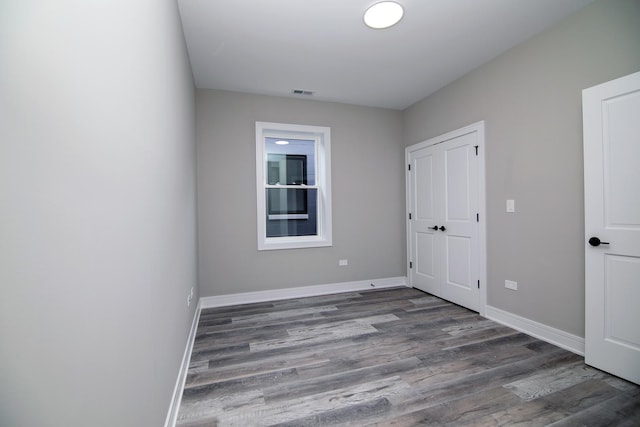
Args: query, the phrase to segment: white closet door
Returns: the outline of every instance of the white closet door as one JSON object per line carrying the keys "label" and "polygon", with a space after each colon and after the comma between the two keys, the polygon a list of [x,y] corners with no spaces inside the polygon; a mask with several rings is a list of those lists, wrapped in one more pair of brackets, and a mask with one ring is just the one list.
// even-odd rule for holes
{"label": "white closet door", "polygon": [[469,133],[450,140],[442,144],[444,171],[444,192],[442,225],[446,229],[441,234],[443,241],[443,264],[441,292],[443,298],[479,312],[478,229],[478,189],[477,168],[478,158],[475,154],[476,133]]}
{"label": "white closet door", "polygon": [[407,148],[407,158],[409,166],[407,173],[407,198],[410,218],[408,224],[408,242],[410,263],[409,280],[412,286],[476,311],[480,311],[480,300],[479,281],[481,276],[480,267],[479,204],[480,200],[479,193],[481,185],[478,150],[480,129],[466,128]]}
{"label": "white closet door", "polygon": [[409,174],[411,193],[410,202],[410,218],[409,223],[412,258],[410,273],[410,279],[412,286],[435,295],[440,295],[441,258],[442,254],[440,236],[438,237],[437,222],[441,216],[442,184],[442,170],[441,154],[432,146],[413,151],[410,156],[411,173]]}

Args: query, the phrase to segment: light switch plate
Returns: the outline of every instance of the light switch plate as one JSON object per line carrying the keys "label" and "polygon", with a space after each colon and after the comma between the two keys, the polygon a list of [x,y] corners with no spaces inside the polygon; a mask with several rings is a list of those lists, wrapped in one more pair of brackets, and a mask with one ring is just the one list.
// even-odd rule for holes
{"label": "light switch plate", "polygon": [[513,290],[518,290],[517,282],[509,280],[505,280],[505,288]]}
{"label": "light switch plate", "polygon": [[515,200],[511,199],[507,199],[506,202],[506,211],[510,213],[516,212],[515,211]]}

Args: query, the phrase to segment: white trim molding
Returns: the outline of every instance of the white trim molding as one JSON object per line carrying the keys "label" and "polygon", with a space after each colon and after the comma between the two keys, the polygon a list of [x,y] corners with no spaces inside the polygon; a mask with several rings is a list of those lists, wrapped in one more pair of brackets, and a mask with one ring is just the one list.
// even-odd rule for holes
{"label": "white trim molding", "polygon": [[272,301],[295,298],[324,295],[339,293],[359,291],[395,287],[408,287],[406,277],[401,277],[397,277],[357,281],[319,285],[273,290],[250,292],[206,297],[202,297],[199,302],[200,309],[233,305]]}
{"label": "white trim molding", "polygon": [[552,327],[491,306],[487,306],[485,317],[489,319],[555,345],[570,351],[584,357],[585,343],[584,338],[569,333]]}
{"label": "white trim molding", "polygon": [[192,351],[195,338],[201,310],[200,300],[197,305],[195,312],[190,331],[183,356],[182,361],[173,393],[171,402],[164,425],[166,427],[174,427],[176,423],[181,401],[183,391],[186,380],[188,370]]}

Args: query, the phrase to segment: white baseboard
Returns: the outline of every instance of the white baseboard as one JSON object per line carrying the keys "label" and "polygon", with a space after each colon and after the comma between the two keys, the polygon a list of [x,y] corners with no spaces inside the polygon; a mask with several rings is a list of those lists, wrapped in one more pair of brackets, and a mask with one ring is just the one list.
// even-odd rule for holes
{"label": "white baseboard", "polygon": [[200,298],[199,305],[201,309],[233,305],[262,302],[273,301],[285,299],[324,295],[338,293],[359,291],[403,286],[407,286],[406,276],[349,282],[348,282],[272,290],[241,293],[216,296],[204,297]]}
{"label": "white baseboard", "polygon": [[182,394],[184,387],[187,375],[192,350],[196,335],[197,327],[201,311],[200,302],[196,308],[189,335],[186,345],[174,390],[171,402],[164,425],[166,427],[174,427],[176,423],[181,401]]}
{"label": "white baseboard", "polygon": [[545,341],[575,353],[584,357],[585,345],[584,338],[569,333],[529,319],[514,314],[491,306],[487,306],[485,317],[537,338]]}

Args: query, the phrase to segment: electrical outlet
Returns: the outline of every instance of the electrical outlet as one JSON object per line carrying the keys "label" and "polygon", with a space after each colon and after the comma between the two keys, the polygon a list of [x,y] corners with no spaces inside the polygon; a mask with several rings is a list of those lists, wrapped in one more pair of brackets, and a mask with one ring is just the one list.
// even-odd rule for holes
{"label": "electrical outlet", "polygon": [[187,299],[187,306],[190,307],[190,304],[193,298],[194,294],[194,287],[192,286],[189,293],[188,292]]}
{"label": "electrical outlet", "polygon": [[506,280],[505,281],[505,288],[510,289],[516,291],[518,290],[518,285],[516,281]]}
{"label": "electrical outlet", "polygon": [[348,260],[346,259],[340,259],[339,262],[339,266],[348,266]]}

